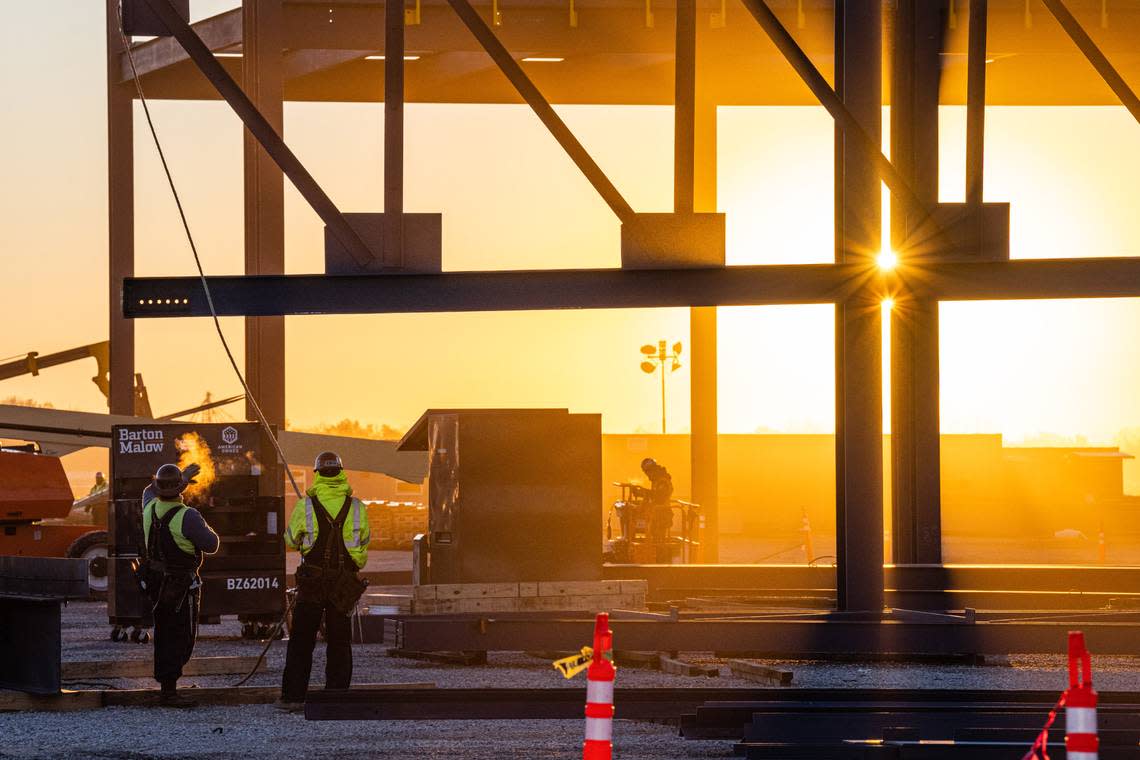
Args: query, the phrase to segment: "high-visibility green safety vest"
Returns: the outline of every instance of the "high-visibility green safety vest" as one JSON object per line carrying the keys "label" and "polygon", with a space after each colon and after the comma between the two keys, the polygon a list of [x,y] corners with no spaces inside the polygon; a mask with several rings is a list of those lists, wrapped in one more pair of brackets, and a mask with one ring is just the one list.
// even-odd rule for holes
{"label": "high-visibility green safety vest", "polygon": [[[170,510],[185,505],[180,501],[167,501],[160,499],[153,499],[144,507],[143,516],[143,531],[144,541],[149,545],[150,529],[156,512],[159,519],[163,519]],[[194,544],[182,533],[183,519],[187,511],[183,509],[173,517],[169,526],[173,539],[178,548],[190,556],[194,556],[196,551]]]}
{"label": "high-visibility green safety vest", "polygon": [[[285,543],[290,547],[299,550],[303,556],[307,555],[316,541],[320,529],[314,510],[323,507],[331,520],[335,520],[346,506],[346,498],[352,494],[352,489],[348,482],[347,475],[343,470],[332,477],[317,474],[313,485],[307,492],[309,496],[296,502],[284,534]],[[371,538],[370,527],[366,508],[361,500],[354,497],[348,501],[347,508],[353,511],[345,520],[342,531],[345,547],[358,568],[363,568],[367,561],[368,548]]]}

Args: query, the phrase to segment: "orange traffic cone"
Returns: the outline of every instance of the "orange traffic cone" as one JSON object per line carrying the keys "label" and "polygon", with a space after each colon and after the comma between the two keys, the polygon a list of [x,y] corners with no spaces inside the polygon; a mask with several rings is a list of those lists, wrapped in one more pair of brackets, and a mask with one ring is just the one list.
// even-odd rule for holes
{"label": "orange traffic cone", "polygon": [[1098,760],[1097,709],[1098,696],[1092,684],[1090,655],[1086,648],[1083,632],[1071,631],[1069,635],[1069,671],[1070,681],[1066,706],[1066,731],[1065,744],[1067,760]]}
{"label": "orange traffic cone", "polygon": [[613,632],[609,628],[607,613],[599,613],[596,618],[593,647],[593,659],[587,671],[587,698],[585,708],[586,721],[583,760],[612,760],[612,722],[614,714],[613,696],[616,668],[605,655],[612,650]]}

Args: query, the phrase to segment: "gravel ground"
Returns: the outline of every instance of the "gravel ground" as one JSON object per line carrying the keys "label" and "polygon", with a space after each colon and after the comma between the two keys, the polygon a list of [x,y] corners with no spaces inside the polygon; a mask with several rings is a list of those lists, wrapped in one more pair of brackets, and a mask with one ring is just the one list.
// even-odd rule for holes
{"label": "gravel ground", "polygon": [[[418,722],[306,722],[301,716],[282,714],[268,705],[237,708],[199,708],[190,713],[173,710],[110,708],[97,712],[0,715],[0,758],[97,758],[111,760],[143,760],[149,758],[205,758],[253,760],[284,757],[323,757],[497,760],[513,757],[523,760],[576,760],[581,757],[582,721],[443,721],[430,724]],[[621,760],[666,760],[674,758],[732,758],[730,742],[686,742],[669,726],[617,721],[615,725],[615,757]]]}
{"label": "gravel ground", "polygon": [[[416,722],[306,722],[301,716],[282,714],[268,706],[204,707],[186,714],[151,708],[111,708],[93,712],[0,714],[0,759],[15,758],[241,758],[251,760],[289,755],[375,757],[462,758],[481,759],[580,758],[581,721],[448,721],[429,724]],[[773,665],[793,671],[795,687],[995,688],[1062,690],[1067,675],[1063,656],[1012,656],[993,666],[898,663],[839,663],[816,661],[768,661]],[[565,681],[544,661],[522,653],[492,653],[484,667],[450,666],[388,657],[381,646],[355,646],[355,683],[431,682],[441,687],[584,687],[581,679]],[[63,612],[64,661],[150,659],[150,645],[110,642],[105,603],[71,603]],[[685,742],[671,726],[620,721],[615,723],[615,756],[621,760],[732,757],[730,742]],[[240,640],[238,622],[226,619],[221,625],[203,627],[196,649],[197,656],[257,655],[263,644]],[[619,670],[618,683],[627,686],[756,686],[723,670],[720,679],[688,678],[628,667]],[[1094,657],[1094,674],[1100,690],[1140,690],[1140,659]],[[267,656],[268,670],[250,679],[250,685],[278,685],[286,644],[276,641]],[[231,685],[239,676],[184,678],[186,687]],[[154,688],[150,679],[100,679],[99,683],[112,688]],[[314,663],[314,687],[323,680],[323,649],[319,644]],[[91,688],[94,684],[70,684],[74,688]],[[714,661],[709,655],[696,660]]]}

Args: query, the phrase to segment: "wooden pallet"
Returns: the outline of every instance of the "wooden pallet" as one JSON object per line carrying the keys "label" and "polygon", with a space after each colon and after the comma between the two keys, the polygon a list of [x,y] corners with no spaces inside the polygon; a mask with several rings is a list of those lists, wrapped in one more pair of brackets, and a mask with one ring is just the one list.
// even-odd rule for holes
{"label": "wooden pallet", "polygon": [[643,580],[611,580],[607,581],[580,581],[421,585],[413,588],[412,614],[447,614],[481,612],[571,611],[585,611],[596,612],[617,609],[644,609],[647,592],[647,582]]}

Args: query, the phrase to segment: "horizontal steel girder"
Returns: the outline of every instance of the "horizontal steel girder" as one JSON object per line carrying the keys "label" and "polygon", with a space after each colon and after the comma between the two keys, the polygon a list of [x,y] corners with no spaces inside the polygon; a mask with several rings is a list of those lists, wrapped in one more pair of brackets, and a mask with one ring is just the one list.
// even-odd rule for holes
{"label": "horizontal steel girder", "polygon": [[[615,649],[633,651],[715,651],[739,654],[777,654],[787,657],[828,653],[869,654],[882,652],[933,655],[1031,653],[1036,654],[1062,654],[1070,627],[1084,630],[1090,649],[1098,654],[1140,655],[1140,625],[1132,623],[1082,622],[1030,622],[990,623],[910,622],[821,619],[744,621],[704,620],[665,622],[642,620],[611,620]],[[572,651],[590,638],[593,622],[589,620],[525,619],[462,619],[428,616],[402,618],[396,623],[398,648],[416,651],[494,651],[543,650]],[[384,621],[370,624],[363,629],[365,642],[376,642]]]}
{"label": "horizontal steel girder", "polygon": [[[451,312],[752,305],[845,302],[870,280],[878,280],[881,297],[894,296],[903,284],[917,297],[944,300],[1140,297],[1140,258],[1026,260],[909,266],[887,276],[861,265],[778,265],[676,270],[554,270],[341,276],[309,275],[227,276],[207,278],[215,305],[220,316]],[[123,314],[129,318],[207,316],[210,312],[198,277],[170,277],[166,278],[125,278],[123,288]]]}
{"label": "horizontal steel girder", "polygon": [[[496,34],[515,55],[565,56],[565,61],[534,73],[536,83],[552,103],[673,103],[673,4],[654,0],[655,26],[645,26],[645,2],[576,2],[580,26],[570,27],[566,0],[506,5]],[[1059,24],[1053,23],[1043,8],[1032,11],[1038,22],[1026,28],[1024,0],[991,1],[989,49],[1004,53],[987,70],[987,101],[992,105],[1116,105],[1116,99]],[[356,55],[330,57],[288,72],[287,100],[376,102],[382,98],[382,61],[364,61],[364,56],[384,52],[383,2],[284,3],[284,44],[291,53],[356,51]],[[786,64],[737,2],[729,5],[725,26],[710,25],[722,3],[698,2],[698,28],[703,40],[700,69],[710,95],[719,104],[813,104],[811,93],[795,77],[775,76]],[[407,67],[407,102],[518,102],[518,97],[443,2],[424,2],[420,24],[407,26],[407,50],[423,57]],[[149,98],[210,99],[218,97],[172,39],[160,38],[134,45]],[[1135,41],[1140,22],[1140,6],[1110,2],[1108,28],[1100,25],[1101,0],[1083,0],[1068,4],[1126,81],[1135,81],[1140,62]],[[831,2],[802,2],[802,24],[797,0],[768,0],[774,11],[794,33],[798,43],[829,72],[834,40]],[[944,104],[965,102],[966,11],[963,3],[957,12],[960,22],[946,40],[946,76],[942,96]],[[241,48],[241,10],[232,10],[193,25],[212,50],[236,55]],[[242,62],[235,58],[222,61],[236,72]],[[475,3],[485,19],[491,2]],[[121,60],[120,78],[129,80],[128,66]],[[1041,77],[1043,71],[1057,72],[1058,76]]]}

